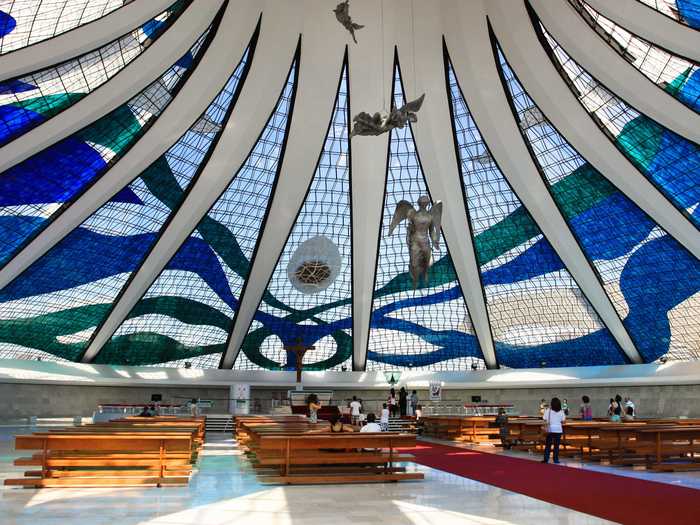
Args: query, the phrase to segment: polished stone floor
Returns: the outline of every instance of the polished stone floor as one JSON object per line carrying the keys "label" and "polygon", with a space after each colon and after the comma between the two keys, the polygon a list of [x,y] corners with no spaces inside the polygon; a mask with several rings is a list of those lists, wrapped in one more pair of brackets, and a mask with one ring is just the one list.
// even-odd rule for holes
{"label": "polished stone floor", "polygon": [[[40,490],[0,487],[0,522],[4,525],[137,525],[221,525],[225,524],[246,525],[309,525],[372,524],[409,525],[530,524],[535,525],[600,524],[608,522],[518,494],[429,468],[416,466],[427,475],[424,482],[331,486],[261,486],[241,458],[234,442],[226,435],[209,435],[205,450],[189,486],[185,488],[107,489],[46,489]],[[13,466],[13,434],[27,432],[28,428],[0,428],[0,479],[20,475],[23,469]]]}

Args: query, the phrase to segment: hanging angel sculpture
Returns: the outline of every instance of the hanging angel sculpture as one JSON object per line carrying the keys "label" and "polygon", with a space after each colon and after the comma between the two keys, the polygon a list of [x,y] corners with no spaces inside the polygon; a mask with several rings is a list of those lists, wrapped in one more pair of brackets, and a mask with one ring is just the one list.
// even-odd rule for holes
{"label": "hanging angel sculpture", "polygon": [[378,111],[372,115],[362,111],[353,118],[354,125],[350,135],[376,136],[390,131],[395,128],[402,128],[410,122],[413,123],[417,122],[417,113],[420,109],[425,97],[425,93],[417,99],[407,103],[400,108],[393,107],[388,115],[382,116]]}
{"label": "hanging angel sculpture", "polygon": [[431,199],[427,196],[421,196],[418,200],[418,211],[406,200],[398,201],[389,229],[390,236],[396,227],[404,220],[408,219],[407,236],[407,244],[409,251],[409,272],[413,280],[413,288],[416,289],[421,279],[427,286],[428,282],[428,271],[432,264],[432,247],[439,249],[440,234],[443,205],[441,201],[435,202],[429,210],[427,209]]}
{"label": "hanging angel sculpture", "polygon": [[363,28],[365,26],[353,22],[349,14],[349,0],[339,3],[333,11],[334,12],[339,23],[351,34],[353,40],[357,45],[357,41],[355,35],[355,31]]}

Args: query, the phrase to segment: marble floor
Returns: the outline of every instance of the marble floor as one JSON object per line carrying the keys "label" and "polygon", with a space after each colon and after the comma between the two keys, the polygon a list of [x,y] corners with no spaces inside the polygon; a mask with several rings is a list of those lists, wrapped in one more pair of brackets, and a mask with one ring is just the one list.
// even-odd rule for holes
{"label": "marble floor", "polygon": [[[487,524],[492,525],[528,524],[536,525],[601,524],[610,522],[481,483],[421,466],[412,467],[426,473],[424,482],[330,486],[264,486],[258,483],[229,436],[210,434],[196,472],[187,488],[49,489],[40,490],[0,487],[0,522],[4,525],[64,525],[69,524],[92,525],[224,525],[316,525],[364,524],[419,525]],[[11,464],[17,454],[13,449],[13,434],[28,432],[30,428],[0,428],[0,479],[21,475],[22,469]]]}

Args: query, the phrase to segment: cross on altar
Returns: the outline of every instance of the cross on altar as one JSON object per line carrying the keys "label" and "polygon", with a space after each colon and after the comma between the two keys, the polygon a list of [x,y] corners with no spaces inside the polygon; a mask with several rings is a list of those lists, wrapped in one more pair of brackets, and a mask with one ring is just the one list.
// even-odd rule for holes
{"label": "cross on altar", "polygon": [[303,367],[303,360],[304,354],[308,351],[316,348],[313,346],[303,346],[301,338],[297,338],[296,345],[285,345],[284,348],[286,351],[294,353],[296,358],[295,365],[296,363],[296,380],[297,384],[301,384],[301,375]]}

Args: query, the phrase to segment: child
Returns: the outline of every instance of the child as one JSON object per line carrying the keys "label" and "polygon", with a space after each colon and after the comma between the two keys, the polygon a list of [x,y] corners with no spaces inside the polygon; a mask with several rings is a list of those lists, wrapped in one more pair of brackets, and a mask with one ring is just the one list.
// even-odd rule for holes
{"label": "child", "polygon": [[380,419],[380,426],[382,431],[388,431],[389,423],[389,411],[387,403],[384,403],[382,409]]}
{"label": "child", "polygon": [[509,436],[508,421],[508,416],[507,416],[504,408],[499,408],[497,418],[496,416],[495,422],[499,428],[499,433],[502,446],[504,450],[508,450],[511,448]]}

